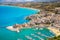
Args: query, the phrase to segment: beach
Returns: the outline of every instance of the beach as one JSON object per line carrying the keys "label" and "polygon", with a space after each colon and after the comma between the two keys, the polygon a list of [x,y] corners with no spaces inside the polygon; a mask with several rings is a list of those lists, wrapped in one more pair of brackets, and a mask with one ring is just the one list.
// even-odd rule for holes
{"label": "beach", "polygon": [[60,31],[57,29],[52,27],[48,27],[48,29],[52,31],[56,36],[59,36],[60,35]]}

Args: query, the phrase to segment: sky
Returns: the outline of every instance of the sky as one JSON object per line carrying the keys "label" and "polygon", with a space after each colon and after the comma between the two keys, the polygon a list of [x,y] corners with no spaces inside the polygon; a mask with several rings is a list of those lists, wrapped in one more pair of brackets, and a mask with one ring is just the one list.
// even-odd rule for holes
{"label": "sky", "polygon": [[35,1],[33,0],[0,0],[0,2],[20,2],[31,1]]}
{"label": "sky", "polygon": [[34,1],[34,2],[39,1],[37,2],[41,1],[39,2],[44,2],[48,1],[46,2],[53,1],[58,1],[56,0],[0,0],[0,2],[23,2]]}

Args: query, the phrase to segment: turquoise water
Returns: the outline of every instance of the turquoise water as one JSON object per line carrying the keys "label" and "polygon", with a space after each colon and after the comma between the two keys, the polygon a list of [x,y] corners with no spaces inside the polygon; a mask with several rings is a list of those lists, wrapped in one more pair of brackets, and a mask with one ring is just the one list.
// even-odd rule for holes
{"label": "turquoise water", "polygon": [[[37,30],[35,29],[37,28],[32,27],[34,28],[26,28],[20,29],[20,32],[19,33],[11,31],[5,28],[8,26],[10,26],[16,24],[16,23],[21,24],[28,22],[30,21],[28,20],[23,19],[27,16],[35,14],[39,11],[35,10],[33,10],[25,8],[21,8],[20,6],[20,8],[18,7],[4,6],[0,6],[0,40],[30,40],[25,36],[28,36],[32,38],[33,40],[36,39],[34,40],[39,40],[43,39],[46,40],[47,37],[51,37],[55,35],[56,34],[54,34],[51,32],[49,32],[51,31],[45,28],[44,27],[42,31],[40,28]],[[37,33],[41,32],[40,33],[40,34]],[[33,35],[32,36],[32,34],[33,34]],[[36,36],[37,36],[37,37],[36,38]]]}
{"label": "turquoise water", "polygon": [[35,14],[39,11],[35,10],[33,10],[26,8],[17,7],[13,6],[0,6],[0,27],[4,27],[16,24],[16,23],[21,24],[28,22],[28,20],[25,20],[25,17],[31,15]]}
{"label": "turquoise water", "polygon": [[[0,28],[0,40],[29,40],[29,39],[25,37],[28,36],[32,38],[33,39],[38,40],[42,40],[37,37],[43,38],[41,39],[48,40],[45,38],[48,38],[53,36],[55,35],[51,32],[49,32],[51,31],[45,28],[41,29],[43,30],[40,29],[36,30],[36,28],[25,28],[21,29],[19,33],[15,32],[13,32],[4,28]],[[38,36],[38,37],[33,36],[30,34],[34,34],[34,35]],[[43,36],[42,34],[46,35],[46,36]],[[41,34],[38,34],[39,31]],[[47,35],[48,37],[46,37]]]}

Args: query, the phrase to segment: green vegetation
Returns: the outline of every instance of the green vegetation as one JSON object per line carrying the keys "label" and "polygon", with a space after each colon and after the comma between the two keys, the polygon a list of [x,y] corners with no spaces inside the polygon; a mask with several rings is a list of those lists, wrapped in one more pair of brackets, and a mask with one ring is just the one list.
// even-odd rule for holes
{"label": "green vegetation", "polygon": [[[56,9],[55,12],[55,14],[60,14],[60,10]],[[60,9],[60,8],[59,7],[59,9]]]}
{"label": "green vegetation", "polygon": [[40,23],[35,23],[35,25],[40,25]]}
{"label": "green vegetation", "polygon": [[57,38],[56,36],[52,38],[47,39],[50,40],[60,40],[60,34]]}
{"label": "green vegetation", "polygon": [[31,20],[31,18],[27,17],[26,16],[26,20]]}
{"label": "green vegetation", "polygon": [[40,12],[36,13],[39,14],[40,14]]}
{"label": "green vegetation", "polygon": [[58,14],[58,10],[57,11],[56,9],[55,14]]}

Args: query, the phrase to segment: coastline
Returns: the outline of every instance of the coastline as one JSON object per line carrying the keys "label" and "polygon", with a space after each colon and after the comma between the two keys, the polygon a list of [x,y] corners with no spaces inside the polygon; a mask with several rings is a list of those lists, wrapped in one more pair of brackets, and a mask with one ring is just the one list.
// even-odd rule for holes
{"label": "coastline", "polygon": [[7,5],[0,5],[1,6],[8,6],[18,8],[23,8],[27,9],[36,10],[39,12],[41,11],[38,9],[26,7],[15,6]]}
{"label": "coastline", "polygon": [[[7,24],[8,26],[2,28],[2,30],[0,30],[0,34],[1,36],[0,36],[1,38],[0,38],[1,40],[9,40],[10,39],[10,40],[15,40],[16,39],[16,40],[25,40],[25,37],[27,38],[31,38],[31,40],[39,40],[34,38],[35,38],[38,38],[42,40],[60,40],[60,18],[59,17],[60,17],[60,14],[59,13],[60,13],[60,8],[57,7],[60,7],[60,5],[57,4],[60,4],[60,3],[57,2],[52,2],[50,3],[48,2],[48,3],[45,3],[43,2],[43,3],[37,2],[37,3],[34,3],[32,2],[32,3],[29,3],[27,2],[28,3],[20,4],[21,3],[11,4],[9,3],[9,4],[5,4],[3,3],[2,5],[0,5],[2,7],[3,6],[4,7],[4,6],[8,8],[10,7],[10,8],[16,8],[18,10],[19,8],[22,8],[22,9],[27,9],[26,12],[29,12],[27,10],[37,11],[36,12],[34,12],[35,14],[32,13],[31,15],[28,16],[25,16],[24,20],[30,20],[31,21],[25,22],[23,24],[20,24],[18,22],[21,21],[22,19],[20,20],[17,18],[17,20],[19,20],[17,23],[10,25],[10,22],[9,25]],[[34,30],[31,33],[29,33],[32,30],[28,31],[30,28]],[[46,31],[43,29],[44,28],[48,29],[48,31]],[[18,15],[20,14],[21,15],[19,12],[16,11]],[[34,33],[35,30],[37,30],[38,32]],[[17,15],[15,15],[15,12],[13,16],[15,15],[16,17]],[[25,29],[29,29],[25,31]],[[20,38],[20,37],[23,37],[23,38]],[[6,23],[2,24],[3,25]],[[42,31],[41,33],[40,31]],[[36,35],[38,35],[37,37]],[[46,37],[46,39],[44,37]],[[26,36],[25,33],[26,33]],[[35,37],[35,38],[32,37]],[[12,19],[14,21],[13,19]],[[22,29],[24,29],[22,30]],[[39,30],[41,30],[39,31]],[[48,32],[48,31],[50,31]],[[21,33],[21,32],[23,32]],[[51,32],[49,33],[49,32]],[[28,34],[30,34],[28,35]],[[25,37],[24,36],[25,35]],[[30,37],[30,36],[32,36]],[[41,37],[41,36],[43,36]],[[18,8],[18,9],[17,8]],[[58,9],[59,9],[59,10]],[[9,10],[8,10],[9,11]],[[20,10],[19,10],[20,11]],[[10,12],[11,12],[11,11]],[[23,11],[24,12],[24,11]],[[19,14],[18,13],[19,13]],[[22,13],[23,14],[23,13]],[[29,13],[28,13],[29,14]],[[4,14],[3,14],[4,15]],[[1,17],[2,18],[2,17]],[[22,17],[21,17],[22,18]],[[4,22],[4,21],[3,21]],[[25,32],[24,31],[25,31]],[[27,33],[26,32],[27,32]]]}
{"label": "coastline", "polygon": [[[32,8],[23,7],[15,6],[4,5],[0,5],[1,6],[5,6],[12,7],[23,8],[32,10],[36,10],[37,11],[36,15],[39,11],[40,13],[40,10]],[[12,31],[16,31],[19,32],[20,26],[17,28],[12,27],[15,25],[11,25],[13,26],[8,26],[5,28]],[[21,24],[22,28],[24,28],[22,25],[26,26],[27,22],[26,24]],[[32,28],[30,26],[26,28]],[[20,24],[19,23],[19,25],[20,25]],[[27,24],[27,26],[28,26],[28,25]]]}
{"label": "coastline", "polygon": [[60,31],[57,29],[52,27],[48,27],[48,29],[52,31],[56,36],[59,36],[60,35]]}
{"label": "coastline", "polygon": [[[55,32],[56,36],[60,35],[60,33],[57,29],[53,28],[53,29],[49,27],[47,28],[52,31],[53,31],[54,34]],[[23,8],[27,8],[25,7],[14,6],[10,6],[10,7],[14,7]],[[40,10],[32,8],[28,8],[26,9],[38,10],[40,13]],[[3,6],[8,6],[10,5],[0,5]],[[10,27],[9,25],[7,29],[12,30],[8,28]],[[26,24],[23,25],[26,25],[27,24],[28,26],[27,22]],[[13,28],[13,26],[11,27]],[[29,23],[30,23],[30,22],[29,21]],[[22,27],[23,27],[23,26],[22,25]],[[13,29],[13,30],[14,30],[15,29]],[[18,28],[18,30],[19,30],[19,29]],[[56,31],[54,31],[54,30],[55,30]]]}

